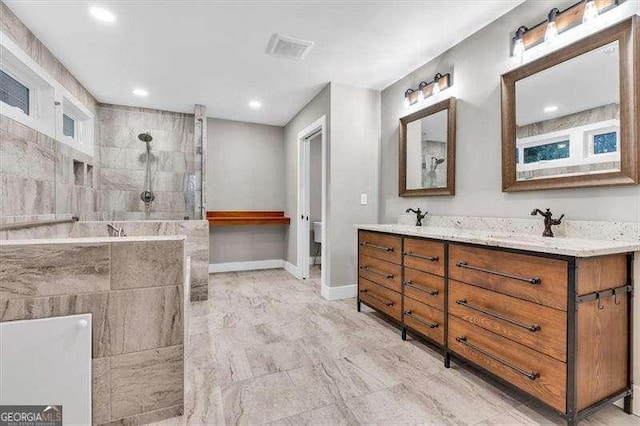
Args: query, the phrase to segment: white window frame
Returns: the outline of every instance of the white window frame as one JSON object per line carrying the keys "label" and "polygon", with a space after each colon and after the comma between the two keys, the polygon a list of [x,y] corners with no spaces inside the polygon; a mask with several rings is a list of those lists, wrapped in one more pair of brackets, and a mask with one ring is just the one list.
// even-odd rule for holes
{"label": "white window frame", "polygon": [[[0,30],[0,69],[25,86],[29,89],[29,114],[25,114],[21,109],[0,102],[0,113],[35,130],[83,152],[91,156],[94,156],[94,114],[82,103]],[[62,130],[63,114],[67,114],[75,120],[75,138],[71,138],[64,135]]]}

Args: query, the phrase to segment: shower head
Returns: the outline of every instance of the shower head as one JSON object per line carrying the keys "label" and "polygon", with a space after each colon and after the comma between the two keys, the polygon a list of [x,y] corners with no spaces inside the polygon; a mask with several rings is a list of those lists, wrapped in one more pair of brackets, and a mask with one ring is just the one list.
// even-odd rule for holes
{"label": "shower head", "polygon": [[147,133],[142,133],[138,135],[139,140],[143,142],[148,143],[152,141],[153,139],[153,137],[149,134],[151,133],[145,132]]}

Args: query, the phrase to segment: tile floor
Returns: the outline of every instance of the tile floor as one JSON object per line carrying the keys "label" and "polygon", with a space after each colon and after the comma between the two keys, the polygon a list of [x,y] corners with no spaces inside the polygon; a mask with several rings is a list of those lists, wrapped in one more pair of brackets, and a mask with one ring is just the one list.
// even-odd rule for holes
{"label": "tile floor", "polygon": [[[310,281],[298,281],[282,269],[210,275],[209,301],[192,303],[189,328],[190,337],[186,366],[186,395],[185,416],[156,423],[164,425],[185,424],[266,424],[285,425],[410,424],[509,425],[564,424],[555,413],[463,367],[454,364],[446,371],[439,353],[415,340],[402,341],[397,330],[368,308],[357,314],[354,299],[329,302],[320,297],[319,274],[316,269]],[[584,425],[640,425],[640,418],[624,414],[622,410],[612,406],[583,421]]]}

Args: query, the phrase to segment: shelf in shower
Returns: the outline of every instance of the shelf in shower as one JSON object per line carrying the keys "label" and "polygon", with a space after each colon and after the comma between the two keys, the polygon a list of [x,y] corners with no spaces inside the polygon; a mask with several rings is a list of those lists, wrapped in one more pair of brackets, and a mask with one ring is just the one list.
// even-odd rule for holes
{"label": "shelf in shower", "polygon": [[207,219],[209,222],[210,226],[230,226],[265,225],[290,225],[290,218],[284,216],[284,211],[209,211],[207,214]]}

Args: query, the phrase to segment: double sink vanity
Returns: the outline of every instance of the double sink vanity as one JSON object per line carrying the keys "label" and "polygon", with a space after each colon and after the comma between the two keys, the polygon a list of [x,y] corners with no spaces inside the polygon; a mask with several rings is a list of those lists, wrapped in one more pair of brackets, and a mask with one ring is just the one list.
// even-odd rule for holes
{"label": "double sink vanity", "polygon": [[535,235],[503,234],[486,231],[400,225],[360,225],[358,233],[358,310],[364,304],[387,315],[402,329],[402,339],[407,339],[407,332],[426,339],[441,350],[445,367],[449,366],[452,357],[485,371],[550,406],[570,422],[575,422],[610,402],[625,397],[625,411],[631,411],[631,330],[633,275],[633,252],[640,250],[640,243],[541,237]]}

